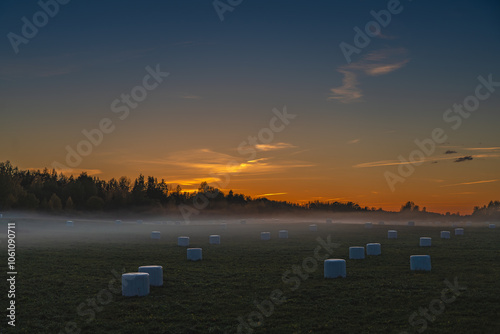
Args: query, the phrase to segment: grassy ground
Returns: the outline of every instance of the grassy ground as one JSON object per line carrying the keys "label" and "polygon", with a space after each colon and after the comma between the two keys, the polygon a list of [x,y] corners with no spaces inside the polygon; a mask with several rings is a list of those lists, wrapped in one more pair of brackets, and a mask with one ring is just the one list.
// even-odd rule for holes
{"label": "grassy ground", "polygon": [[[186,226],[137,225],[105,223],[109,230],[89,232],[94,225],[76,222],[76,227],[48,226],[43,237],[31,239],[30,221],[17,223],[17,278],[16,289],[17,319],[15,328],[7,328],[5,315],[0,326],[5,333],[237,333],[239,318],[248,324],[240,327],[240,333],[398,333],[500,333],[500,231],[484,227],[465,227],[465,236],[452,236],[451,240],[440,240],[438,231],[454,229],[441,226],[377,226],[367,230],[361,225],[319,224],[319,232],[308,232],[307,223],[270,225],[251,223],[246,225],[228,224],[227,230],[221,230],[218,225]],[[149,297],[121,297],[119,273],[134,271],[141,265],[162,265],[164,269],[164,287],[152,287]],[[329,258],[347,258],[347,279],[323,279],[323,262],[314,260],[314,250],[319,245],[318,236],[338,244]],[[369,242],[381,242],[383,255],[368,257],[364,260],[348,260],[348,246],[363,246]],[[175,245],[178,235],[190,235],[192,246],[203,247],[203,262],[186,261],[186,249]],[[418,273],[409,271],[409,255],[430,254],[432,259],[432,272]],[[432,237],[432,248],[422,248],[417,245],[420,236]],[[221,245],[208,245],[208,235],[221,234]],[[394,228],[400,233],[397,240],[387,240],[387,230]],[[271,231],[272,241],[260,241],[260,231]],[[288,229],[290,238],[285,240],[277,238],[279,229]],[[151,240],[148,233],[153,230],[161,230],[161,240]],[[452,293],[445,281],[463,288]],[[1,271],[6,272],[6,258],[2,256]],[[2,296],[2,307],[5,311],[7,300]],[[319,253],[322,257],[326,252],[323,247]],[[8,290],[4,280],[3,291]],[[260,310],[255,303],[265,307]],[[7,230],[3,222],[2,232]],[[448,302],[438,302],[442,298]]]}

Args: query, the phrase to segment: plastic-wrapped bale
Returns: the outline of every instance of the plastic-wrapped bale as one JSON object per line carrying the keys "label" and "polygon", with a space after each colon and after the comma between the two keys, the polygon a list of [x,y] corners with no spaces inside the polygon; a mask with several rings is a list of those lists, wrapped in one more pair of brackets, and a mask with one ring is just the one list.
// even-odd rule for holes
{"label": "plastic-wrapped bale", "polygon": [[279,238],[282,239],[288,239],[288,230],[280,230],[279,233]]}
{"label": "plastic-wrapped bale", "polygon": [[122,224],[122,221],[120,220],[115,220],[115,224],[120,225]]}
{"label": "plastic-wrapped bale", "polygon": [[397,239],[397,236],[398,234],[396,230],[388,230],[388,238],[391,239]]}
{"label": "plastic-wrapped bale", "polygon": [[143,220],[137,220],[137,224],[143,224]]}
{"label": "plastic-wrapped bale", "polygon": [[358,246],[352,246],[354,247],[349,247],[349,258],[352,259],[364,259],[365,257],[365,251],[364,247]]}
{"label": "plastic-wrapped bale", "polygon": [[271,238],[271,233],[269,232],[261,232],[261,240],[270,240]]}
{"label": "plastic-wrapped bale", "polygon": [[464,229],[462,228],[457,228],[453,231],[455,231],[455,235],[464,235]]}
{"label": "plastic-wrapped bale", "polygon": [[431,271],[431,260],[430,255],[413,255],[411,256],[410,257],[410,269],[413,271]]}
{"label": "plastic-wrapped bale", "polygon": [[440,234],[441,239],[450,239],[451,236],[450,231],[441,231]]}
{"label": "plastic-wrapped bale", "polygon": [[137,271],[147,273],[149,274],[149,282],[150,286],[163,286],[163,270],[162,266],[156,265],[151,265],[147,266],[140,266]]}
{"label": "plastic-wrapped bale", "polygon": [[187,246],[185,247],[189,246],[189,241],[190,241],[189,237],[185,236],[182,236],[178,237],[178,246]]}
{"label": "plastic-wrapped bale", "polygon": [[0,215],[0,219],[3,218],[3,214],[1,212]]}
{"label": "plastic-wrapped bale", "polygon": [[74,222],[72,221],[66,221],[66,226],[73,227],[74,226]]}
{"label": "plastic-wrapped bale", "polygon": [[324,278],[345,278],[346,276],[346,261],[343,259],[328,259],[324,261]]}
{"label": "plastic-wrapped bale", "polygon": [[132,273],[128,273],[122,274],[122,295],[127,297],[132,296],[145,296],[149,294],[150,290],[149,274],[144,272],[134,272]]}
{"label": "plastic-wrapped bale", "polygon": [[188,248],[187,251],[187,259],[193,261],[197,261],[202,260],[202,248]]}
{"label": "plastic-wrapped bale", "polygon": [[413,221],[409,221],[407,224],[407,226],[415,226],[415,222]]}
{"label": "plastic-wrapped bale", "polygon": [[494,224],[489,224],[489,228],[492,229],[496,228],[496,225]]}
{"label": "plastic-wrapped bale", "polygon": [[370,222],[366,222],[365,224],[365,228],[370,229],[372,228],[372,223]]}
{"label": "plastic-wrapped bale", "polygon": [[209,243],[213,245],[219,245],[220,243],[220,235],[210,235],[209,238]]}
{"label": "plastic-wrapped bale", "polygon": [[366,254],[369,255],[380,255],[381,253],[381,244],[379,243],[368,243],[366,246]]}
{"label": "plastic-wrapped bale", "polygon": [[383,221],[381,221],[377,224],[380,225],[385,225],[385,222]]}
{"label": "plastic-wrapped bale", "polygon": [[332,219],[326,219],[326,224],[332,224],[332,222],[333,224]]}
{"label": "plastic-wrapped bale", "polygon": [[317,226],[316,224],[313,224],[309,225],[309,231],[317,231]]}
{"label": "plastic-wrapped bale", "polygon": [[161,236],[161,232],[159,231],[152,231],[151,234],[151,239],[160,239]]}
{"label": "plastic-wrapped bale", "polygon": [[420,247],[429,247],[431,246],[431,242],[432,238],[428,237],[420,237],[420,244],[419,242]]}

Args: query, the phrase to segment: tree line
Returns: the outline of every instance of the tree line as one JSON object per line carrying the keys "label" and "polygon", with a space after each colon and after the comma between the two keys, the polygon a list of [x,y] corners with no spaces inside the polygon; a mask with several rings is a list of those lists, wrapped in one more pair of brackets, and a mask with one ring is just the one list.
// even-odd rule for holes
{"label": "tree line", "polygon": [[[276,201],[261,197],[255,198],[235,193],[231,190],[226,194],[218,189],[210,186],[206,182],[202,182],[196,192],[186,192],[178,185],[167,184],[164,179],[159,180],[152,176],[139,175],[134,181],[124,176],[117,179],[113,178],[108,181],[103,180],[83,172],[78,176],[67,176],[54,170],[21,170],[8,161],[0,163],[0,210],[35,210],[55,213],[62,212],[87,211],[140,210],[151,210],[166,213],[170,212],[177,213],[179,205],[193,205],[200,194],[206,194],[209,199],[204,209],[254,213],[263,212],[325,211],[336,212],[385,212],[381,209],[362,207],[355,203],[351,202],[346,203],[313,201],[303,204],[299,204],[285,201]],[[474,208],[474,213],[483,216],[498,214],[500,207],[500,202],[491,202],[488,206]],[[414,214],[427,212],[424,207],[421,211],[413,202],[408,202],[401,207],[401,212]]]}

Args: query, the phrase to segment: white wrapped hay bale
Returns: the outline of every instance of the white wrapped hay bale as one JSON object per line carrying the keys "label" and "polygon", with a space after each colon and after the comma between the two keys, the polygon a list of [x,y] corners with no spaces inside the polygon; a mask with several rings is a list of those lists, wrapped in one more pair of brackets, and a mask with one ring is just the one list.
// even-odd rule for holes
{"label": "white wrapped hay bale", "polygon": [[352,259],[364,259],[365,257],[365,251],[364,247],[358,246],[352,246],[354,247],[349,247],[349,258]]}
{"label": "white wrapped hay bale", "polygon": [[140,266],[138,269],[139,272],[148,273],[149,275],[149,282],[150,286],[162,286],[163,284],[163,270],[162,266],[156,265],[150,265],[148,266]]}
{"label": "white wrapped hay bale", "polygon": [[122,274],[122,296],[145,296],[149,294],[150,290],[149,274],[144,272],[134,272]]}
{"label": "white wrapped hay bale", "polygon": [[440,234],[441,239],[450,239],[451,236],[450,231],[441,231]]}
{"label": "white wrapped hay bale", "polygon": [[279,233],[279,238],[282,239],[288,239],[288,230],[280,230]]}
{"label": "white wrapped hay bale", "polygon": [[388,230],[388,238],[391,239],[397,239],[397,231],[395,230]]}
{"label": "white wrapped hay bale", "polygon": [[338,277],[345,278],[346,276],[346,261],[343,259],[328,259],[324,261],[324,278],[340,278]]}
{"label": "white wrapped hay bale", "polygon": [[317,226],[316,224],[313,224],[309,225],[309,231],[315,231],[313,232],[317,231]]}
{"label": "white wrapped hay bale", "polygon": [[66,221],[66,226],[71,227],[75,226],[74,225],[74,222],[72,221]]}
{"label": "white wrapped hay bale", "polygon": [[219,245],[220,243],[220,235],[210,235],[209,238],[209,243],[213,245]]}
{"label": "white wrapped hay bale", "polygon": [[152,231],[151,234],[151,239],[155,239],[156,240],[160,239],[161,235],[161,232],[159,231]]}
{"label": "white wrapped hay bale", "polygon": [[420,237],[420,244],[419,242],[420,247],[429,247],[431,246],[431,242],[432,238],[428,237]]}
{"label": "white wrapped hay bale", "polygon": [[117,225],[121,225],[122,223],[122,221],[120,220],[115,220],[115,224]]}
{"label": "white wrapped hay bale", "polygon": [[415,226],[415,222],[413,221],[409,221],[407,224],[407,226]]}
{"label": "white wrapped hay bale", "polygon": [[462,228],[456,228],[455,231],[455,235],[464,235],[464,229]]}
{"label": "white wrapped hay bale", "polygon": [[185,246],[185,247],[189,246],[189,241],[190,241],[189,237],[185,236],[182,236],[178,237],[178,246]]}
{"label": "white wrapped hay bale", "polygon": [[202,260],[202,248],[188,248],[187,251],[187,259],[193,261],[197,261]]}
{"label": "white wrapped hay bale", "polygon": [[270,240],[271,238],[271,233],[269,232],[261,232],[261,240]]}
{"label": "white wrapped hay bale", "polygon": [[410,257],[410,269],[413,271],[431,271],[431,260],[430,255],[413,255],[411,256]]}
{"label": "white wrapped hay bale", "polygon": [[381,244],[379,243],[368,243],[366,246],[366,254],[369,255],[380,255],[381,253]]}
{"label": "white wrapped hay bale", "polygon": [[496,225],[494,224],[489,224],[489,228],[492,229],[496,228]]}
{"label": "white wrapped hay bale", "polygon": [[372,228],[372,223],[370,222],[366,222],[365,224],[365,228],[370,229]]}

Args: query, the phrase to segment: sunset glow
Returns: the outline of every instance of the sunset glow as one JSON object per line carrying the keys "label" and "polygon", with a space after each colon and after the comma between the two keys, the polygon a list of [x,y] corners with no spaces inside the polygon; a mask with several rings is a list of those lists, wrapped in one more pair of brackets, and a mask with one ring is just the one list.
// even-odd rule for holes
{"label": "sunset glow", "polygon": [[[387,2],[343,1],[314,4],[278,1],[261,5],[248,0],[222,16],[215,12],[211,2],[149,2],[123,6],[118,1],[91,3],[74,1],[60,8],[60,12],[27,43],[13,44],[5,37],[1,47],[0,161],[8,161],[22,169],[52,169],[77,176],[82,172],[107,180],[124,176],[133,179],[140,174],[165,180],[173,189],[179,184],[185,192],[194,192],[203,180],[219,190],[300,203],[311,201],[351,201],[363,206],[397,210],[409,200],[430,211],[470,213],[475,207],[499,199],[500,171],[500,65],[498,61],[500,33],[499,6],[493,1],[432,3],[403,1],[382,29],[368,37],[356,36],[374,17],[372,13],[387,9]],[[36,2],[11,2],[2,6],[2,34],[21,33],[23,16],[31,17],[39,8]]]}

